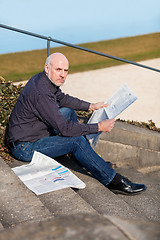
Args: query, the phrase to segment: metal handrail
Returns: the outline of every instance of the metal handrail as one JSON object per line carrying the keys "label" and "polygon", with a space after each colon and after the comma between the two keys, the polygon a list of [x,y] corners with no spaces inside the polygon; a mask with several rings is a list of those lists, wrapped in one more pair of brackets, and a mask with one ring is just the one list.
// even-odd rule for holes
{"label": "metal handrail", "polygon": [[47,40],[47,56],[51,55],[50,54],[50,43],[51,41],[57,43],[64,45],[81,50],[95,54],[106,57],[116,60],[131,64],[141,67],[158,72],[160,72],[160,69],[158,69],[151,67],[138,63],[121,58],[117,57],[107,54],[96,51],[90,49],[75,45],[59,40],[49,37],[34,33],[24,30],[12,27],[6,25],[0,24],[0,27],[10,30],[25,34],[35,37],[40,38],[46,40]]}

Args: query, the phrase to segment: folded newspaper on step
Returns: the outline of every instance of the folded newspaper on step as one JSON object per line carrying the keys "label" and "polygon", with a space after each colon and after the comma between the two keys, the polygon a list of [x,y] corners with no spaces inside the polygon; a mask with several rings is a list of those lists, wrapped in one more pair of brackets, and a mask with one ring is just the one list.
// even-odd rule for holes
{"label": "folded newspaper on step", "polygon": [[53,191],[70,187],[82,189],[86,186],[84,182],[83,182],[76,176],[67,168],[53,159],[41,153],[35,151],[32,159],[31,163],[17,167],[11,169],[15,172],[15,173],[27,187],[37,195]]}
{"label": "folded newspaper on step", "polygon": [[[118,115],[123,111],[137,99],[137,97],[134,93],[128,86],[125,82],[106,102],[105,103],[109,104],[109,106],[105,108],[102,108],[98,110],[94,111],[88,122],[89,123],[98,123],[106,119],[110,119],[114,118]],[[94,149],[95,149],[98,141],[101,134],[101,132],[100,132],[96,134],[91,134],[86,136],[93,148]]]}

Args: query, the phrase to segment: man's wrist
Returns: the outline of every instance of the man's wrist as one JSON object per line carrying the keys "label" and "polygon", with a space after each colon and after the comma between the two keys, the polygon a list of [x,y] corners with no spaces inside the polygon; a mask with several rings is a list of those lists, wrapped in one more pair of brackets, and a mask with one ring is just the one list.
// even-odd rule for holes
{"label": "man's wrist", "polygon": [[99,122],[98,125],[98,131],[101,132],[102,130],[102,122]]}
{"label": "man's wrist", "polygon": [[89,109],[87,110],[91,111],[95,110],[93,108],[93,104],[91,103],[90,102]]}

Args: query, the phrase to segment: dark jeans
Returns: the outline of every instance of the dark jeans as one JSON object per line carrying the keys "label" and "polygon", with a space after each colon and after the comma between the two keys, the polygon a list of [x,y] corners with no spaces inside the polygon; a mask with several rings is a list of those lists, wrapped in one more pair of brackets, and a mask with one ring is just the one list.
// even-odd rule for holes
{"label": "dark jeans", "polygon": [[[92,148],[84,136],[74,137],[67,137],[60,135],[53,135],[55,136],[46,137],[32,143],[30,142],[23,142],[12,148],[11,147],[11,151],[15,158],[19,160],[25,161],[27,162],[31,161],[34,151],[37,151],[46,155],[52,158],[55,158],[67,154],[72,153],[79,163],[85,167],[87,171],[88,171],[103,184],[107,185],[111,182],[114,177],[116,173],[113,169],[109,167],[108,163],[105,162]],[[64,116],[68,119],[73,121],[77,121],[76,113],[72,110],[67,108],[63,108],[60,110]]]}

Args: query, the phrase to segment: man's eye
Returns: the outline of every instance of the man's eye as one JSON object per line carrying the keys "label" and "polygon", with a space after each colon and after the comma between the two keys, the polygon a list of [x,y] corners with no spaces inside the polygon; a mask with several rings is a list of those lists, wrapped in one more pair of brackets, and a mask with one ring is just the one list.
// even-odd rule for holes
{"label": "man's eye", "polygon": [[[59,72],[63,70],[61,68],[58,68],[55,70]],[[64,72],[68,72],[68,69],[64,69]]]}

